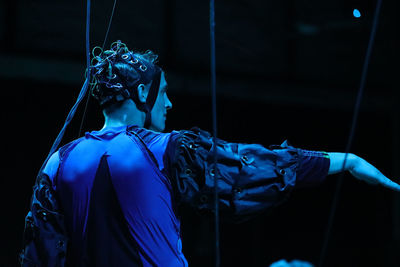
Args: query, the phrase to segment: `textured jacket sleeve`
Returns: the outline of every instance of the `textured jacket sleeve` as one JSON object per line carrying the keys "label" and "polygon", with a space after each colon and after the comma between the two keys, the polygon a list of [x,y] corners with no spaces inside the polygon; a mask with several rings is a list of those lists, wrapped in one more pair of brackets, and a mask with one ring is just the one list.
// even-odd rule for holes
{"label": "textured jacket sleeve", "polygon": [[[33,188],[33,192],[29,211],[25,219],[25,226],[23,240],[23,249],[20,255],[21,266],[36,266],[61,267],[65,265],[65,259],[68,240],[64,224],[64,217],[59,206],[58,198],[57,198],[50,178],[45,171],[40,173],[36,183]],[[59,157],[56,152],[51,158],[49,162]]]}
{"label": "textured jacket sleeve", "polygon": [[299,163],[299,150],[292,147],[285,142],[279,146],[271,146],[271,150],[256,144],[250,144],[230,143],[217,139],[217,165],[214,170],[213,138],[210,134],[197,128],[186,131],[180,131],[172,134],[167,148],[166,159],[169,176],[175,192],[178,203],[190,205],[196,209],[214,211],[214,180],[217,176],[220,213],[224,218],[238,222],[249,219],[285,201],[290,194],[295,185],[296,179],[296,169]]}

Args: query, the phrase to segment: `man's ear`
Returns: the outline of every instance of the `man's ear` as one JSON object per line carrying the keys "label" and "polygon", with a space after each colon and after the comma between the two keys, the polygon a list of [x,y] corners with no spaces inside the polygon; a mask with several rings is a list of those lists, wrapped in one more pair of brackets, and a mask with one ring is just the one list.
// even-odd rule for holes
{"label": "man's ear", "polygon": [[144,84],[139,84],[137,88],[138,92],[138,97],[140,102],[142,103],[146,103],[146,101],[149,90]]}

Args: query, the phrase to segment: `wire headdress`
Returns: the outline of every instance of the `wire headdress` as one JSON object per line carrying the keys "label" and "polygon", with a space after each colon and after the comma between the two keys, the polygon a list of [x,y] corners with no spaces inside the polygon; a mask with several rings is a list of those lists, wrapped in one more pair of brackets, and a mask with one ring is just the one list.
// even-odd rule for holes
{"label": "wire headdress", "polygon": [[[139,109],[147,113],[150,113],[158,93],[162,69],[156,65],[158,57],[156,54],[149,50],[143,53],[130,51],[126,45],[119,40],[111,44],[110,50],[104,50],[100,47],[95,47],[92,51],[91,71],[92,75],[91,84],[90,82],[92,96],[99,101],[100,106],[103,108],[130,98],[134,101]],[[137,87],[141,84],[147,85],[151,83],[151,87],[145,104],[139,101]]]}

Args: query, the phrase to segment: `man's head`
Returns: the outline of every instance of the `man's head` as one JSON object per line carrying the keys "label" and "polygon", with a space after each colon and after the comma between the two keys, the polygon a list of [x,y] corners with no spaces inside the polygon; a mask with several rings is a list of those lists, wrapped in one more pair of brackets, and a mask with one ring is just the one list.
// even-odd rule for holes
{"label": "man's head", "polygon": [[[166,94],[167,85],[164,73],[161,68],[156,65],[157,55],[150,51],[143,53],[129,51],[125,44],[118,41],[113,43],[110,50],[102,51],[100,48],[100,55],[95,55],[96,48],[93,50],[94,62],[91,67],[93,75],[92,84],[92,94],[99,102],[105,114],[110,114],[109,110],[116,111],[135,111],[131,107],[127,108],[127,105],[134,105],[137,110],[144,114],[144,127],[158,131],[163,131],[165,127],[166,111],[173,107]],[[125,109],[118,109],[123,106]],[[114,115],[119,112],[113,112]]]}

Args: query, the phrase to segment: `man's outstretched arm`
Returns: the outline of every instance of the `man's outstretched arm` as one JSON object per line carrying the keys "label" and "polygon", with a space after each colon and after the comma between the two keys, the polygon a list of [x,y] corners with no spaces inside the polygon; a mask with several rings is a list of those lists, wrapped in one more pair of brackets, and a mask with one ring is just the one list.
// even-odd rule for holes
{"label": "man's outstretched arm", "polygon": [[[347,156],[346,161],[344,168],[345,171],[349,171],[354,177],[358,179],[366,182],[370,184],[378,184],[386,187],[400,192],[400,185],[392,181],[384,175],[376,168],[372,165],[363,159],[354,154],[349,153]],[[343,164],[345,160],[346,153],[338,153],[334,152],[332,153],[328,153],[330,157],[330,165],[328,175],[337,173],[343,171]]]}

